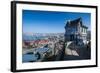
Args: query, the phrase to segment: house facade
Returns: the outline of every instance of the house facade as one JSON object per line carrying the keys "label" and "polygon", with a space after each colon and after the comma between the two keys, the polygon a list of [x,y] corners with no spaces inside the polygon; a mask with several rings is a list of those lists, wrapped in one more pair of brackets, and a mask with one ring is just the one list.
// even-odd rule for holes
{"label": "house facade", "polygon": [[85,44],[87,40],[87,32],[88,26],[87,28],[84,24],[83,26],[82,18],[77,18],[79,19],[72,20],[68,20],[65,26],[65,41],[75,41],[82,40]]}

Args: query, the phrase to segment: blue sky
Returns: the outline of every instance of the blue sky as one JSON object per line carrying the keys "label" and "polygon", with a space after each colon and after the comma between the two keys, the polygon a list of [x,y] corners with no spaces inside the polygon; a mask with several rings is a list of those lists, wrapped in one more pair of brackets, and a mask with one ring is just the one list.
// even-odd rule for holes
{"label": "blue sky", "polygon": [[22,19],[23,28],[23,32],[25,33],[29,32],[27,33],[60,33],[65,32],[64,26],[65,28],[65,22],[68,20],[73,20],[77,18],[81,17],[83,21],[83,24],[87,26],[89,30],[91,29],[90,24],[91,24],[90,21],[91,23],[90,17],[91,19],[91,14],[89,13],[83,13],[69,12],[60,12],[46,11],[42,11],[28,10],[23,10]]}

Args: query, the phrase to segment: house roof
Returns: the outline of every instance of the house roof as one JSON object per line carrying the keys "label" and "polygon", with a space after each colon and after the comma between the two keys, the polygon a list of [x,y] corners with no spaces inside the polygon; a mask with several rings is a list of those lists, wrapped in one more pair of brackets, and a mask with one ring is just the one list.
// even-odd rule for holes
{"label": "house roof", "polygon": [[79,19],[76,19],[72,21],[70,21],[70,24],[71,26],[78,25],[79,22],[83,22],[81,20],[81,18],[77,18]]}
{"label": "house roof", "polygon": [[84,25],[81,26],[85,28],[88,29],[88,27]]}
{"label": "house roof", "polygon": [[73,20],[69,21],[71,20],[67,21],[67,26],[72,27],[78,26],[80,21],[80,25],[85,28],[89,28],[87,27],[84,25],[83,26],[82,19],[81,17],[74,20]]}

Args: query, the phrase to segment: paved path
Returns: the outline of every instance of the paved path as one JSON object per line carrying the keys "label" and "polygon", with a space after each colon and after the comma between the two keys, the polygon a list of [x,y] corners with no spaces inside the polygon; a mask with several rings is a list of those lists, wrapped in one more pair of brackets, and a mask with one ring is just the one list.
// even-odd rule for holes
{"label": "paved path", "polygon": [[79,56],[79,55],[76,50],[72,50],[68,48],[66,48],[65,54],[68,55],[70,55]]}
{"label": "paved path", "polygon": [[76,49],[75,46],[72,50],[72,48],[68,48],[68,46],[66,46],[65,51],[65,55],[64,60],[75,60],[88,59],[90,58],[90,50],[86,50],[89,49],[85,46],[78,46]]}

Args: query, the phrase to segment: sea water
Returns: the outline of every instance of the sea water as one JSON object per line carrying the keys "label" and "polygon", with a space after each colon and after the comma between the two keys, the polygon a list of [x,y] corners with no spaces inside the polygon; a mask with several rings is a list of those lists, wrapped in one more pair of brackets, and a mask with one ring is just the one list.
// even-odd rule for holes
{"label": "sea water", "polygon": [[[33,53],[33,55],[31,52],[29,55],[29,51],[28,53],[22,55],[22,60],[23,64],[25,62],[34,62],[38,60],[38,56]],[[34,51],[37,52],[41,55],[41,59],[43,54],[43,53],[47,52],[51,49],[47,48],[37,48],[39,49],[34,49],[33,51],[34,53]]]}

